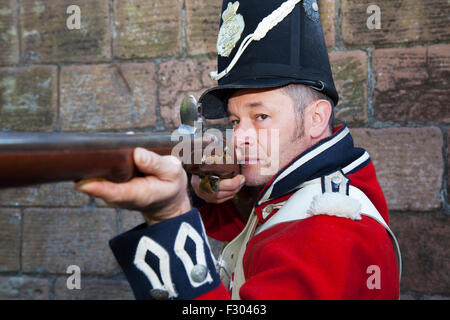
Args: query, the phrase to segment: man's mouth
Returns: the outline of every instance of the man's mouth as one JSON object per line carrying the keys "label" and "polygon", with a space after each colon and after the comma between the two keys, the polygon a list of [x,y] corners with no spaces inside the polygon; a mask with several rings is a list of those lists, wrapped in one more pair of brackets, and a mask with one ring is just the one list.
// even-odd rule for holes
{"label": "man's mouth", "polygon": [[244,159],[240,160],[240,162],[239,163],[243,165],[248,165],[257,164],[260,160],[258,158],[254,158],[246,157]]}

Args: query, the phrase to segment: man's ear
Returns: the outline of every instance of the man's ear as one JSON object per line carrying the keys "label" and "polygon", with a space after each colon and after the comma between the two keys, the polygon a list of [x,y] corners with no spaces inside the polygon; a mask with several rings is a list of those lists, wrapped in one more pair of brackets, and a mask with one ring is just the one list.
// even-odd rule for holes
{"label": "man's ear", "polygon": [[313,103],[310,106],[309,114],[311,123],[310,124],[310,135],[312,139],[320,139],[330,134],[329,125],[329,120],[331,116],[332,112],[332,107],[329,101],[325,100],[318,100]]}

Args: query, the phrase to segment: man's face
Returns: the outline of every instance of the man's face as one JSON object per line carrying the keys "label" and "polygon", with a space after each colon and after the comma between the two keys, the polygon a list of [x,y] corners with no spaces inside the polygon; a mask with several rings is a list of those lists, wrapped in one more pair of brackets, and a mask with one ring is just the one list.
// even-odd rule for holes
{"label": "man's face", "polygon": [[303,127],[303,123],[298,124],[302,119],[297,119],[292,99],[279,89],[251,89],[238,91],[229,99],[228,104],[229,121],[233,125],[236,151],[236,156],[241,165],[241,170],[246,179],[246,186],[261,186],[267,183],[277,171],[286,165],[296,156],[308,148],[309,144],[304,135],[299,135],[299,128]]}

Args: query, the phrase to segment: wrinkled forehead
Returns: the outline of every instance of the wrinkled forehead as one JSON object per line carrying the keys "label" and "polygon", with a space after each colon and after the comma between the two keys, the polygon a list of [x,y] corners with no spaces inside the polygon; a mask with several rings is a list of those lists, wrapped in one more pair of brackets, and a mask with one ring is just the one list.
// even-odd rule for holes
{"label": "wrinkled forehead", "polygon": [[227,114],[228,116],[243,108],[247,111],[259,107],[263,107],[267,110],[280,112],[280,108],[285,108],[292,104],[292,99],[280,88],[260,89],[262,88],[256,89],[249,88],[236,90],[229,96],[227,102]]}

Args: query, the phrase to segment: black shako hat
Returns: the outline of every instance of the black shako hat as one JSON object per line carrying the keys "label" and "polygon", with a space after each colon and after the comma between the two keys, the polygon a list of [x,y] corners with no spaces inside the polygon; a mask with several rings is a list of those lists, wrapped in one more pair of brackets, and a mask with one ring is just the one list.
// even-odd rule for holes
{"label": "black shako hat", "polygon": [[226,117],[226,110],[228,98],[236,89],[253,88],[273,88],[295,83],[307,85],[326,95],[337,105],[339,97],[334,84],[326,46],[324,38],[317,0],[245,0],[237,1],[223,0],[221,24],[217,43],[218,59],[218,71],[211,73],[211,77],[218,82],[218,86],[210,89],[203,93],[199,100],[201,104],[203,116],[208,119],[216,119]]}

